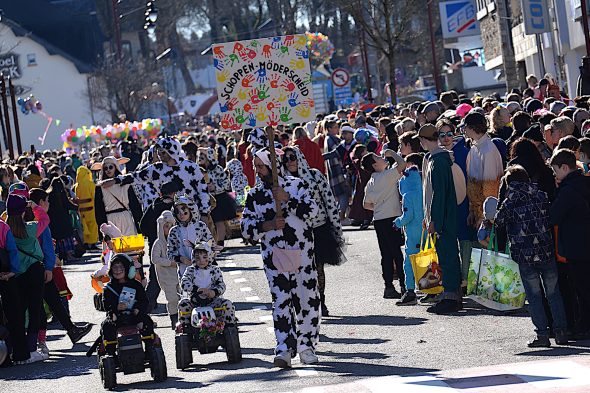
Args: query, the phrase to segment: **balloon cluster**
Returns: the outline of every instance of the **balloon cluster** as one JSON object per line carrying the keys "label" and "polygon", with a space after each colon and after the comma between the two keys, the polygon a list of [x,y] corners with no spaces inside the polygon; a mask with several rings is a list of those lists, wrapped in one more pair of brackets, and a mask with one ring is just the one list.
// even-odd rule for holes
{"label": "balloon cluster", "polygon": [[153,139],[158,135],[161,129],[162,123],[161,119],[144,119],[141,121],[136,121],[132,122],[128,121],[121,123],[110,124],[105,126],[85,126],[74,129],[68,129],[60,135],[65,148],[69,148],[81,145],[87,143],[100,143],[106,141],[110,141],[113,143],[130,138],[137,141],[142,141],[145,139]]}
{"label": "balloon cluster", "polygon": [[306,32],[307,41],[307,45],[310,51],[310,56],[311,66],[315,69],[321,65],[330,61],[335,50],[334,46],[326,35],[318,32],[312,33],[310,32]]}
{"label": "balloon cluster", "polygon": [[30,112],[35,113],[42,110],[42,106],[41,102],[36,99],[33,95],[30,95],[30,96],[24,99],[21,97],[18,98],[17,102],[20,107],[21,112],[27,116]]}

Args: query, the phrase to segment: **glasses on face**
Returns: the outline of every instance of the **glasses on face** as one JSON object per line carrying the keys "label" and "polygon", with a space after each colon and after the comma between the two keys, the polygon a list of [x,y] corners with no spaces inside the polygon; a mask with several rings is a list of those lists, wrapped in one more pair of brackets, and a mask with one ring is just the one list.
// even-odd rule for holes
{"label": "glasses on face", "polygon": [[288,162],[296,162],[297,160],[297,159],[296,155],[292,154],[287,154],[289,155],[285,155],[285,161]]}
{"label": "glasses on face", "polygon": [[449,131],[445,132],[440,132],[439,134],[439,138],[441,139],[447,137],[451,138],[454,137],[454,133],[452,131]]}
{"label": "glasses on face", "polygon": [[105,164],[104,169],[108,171],[116,169],[115,168],[115,166],[113,165],[106,165]]}

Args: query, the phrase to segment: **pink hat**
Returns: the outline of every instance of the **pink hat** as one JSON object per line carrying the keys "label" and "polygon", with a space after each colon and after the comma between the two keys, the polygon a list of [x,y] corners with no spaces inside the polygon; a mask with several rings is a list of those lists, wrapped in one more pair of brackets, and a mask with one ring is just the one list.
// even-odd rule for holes
{"label": "pink hat", "polygon": [[462,118],[463,118],[474,108],[470,105],[465,103],[458,105],[456,109],[456,114],[460,116]]}

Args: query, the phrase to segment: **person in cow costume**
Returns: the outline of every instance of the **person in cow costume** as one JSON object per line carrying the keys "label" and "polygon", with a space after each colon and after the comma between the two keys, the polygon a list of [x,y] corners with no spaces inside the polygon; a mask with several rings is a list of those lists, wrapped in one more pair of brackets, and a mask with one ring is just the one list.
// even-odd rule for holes
{"label": "person in cow costume", "polygon": [[145,195],[144,203],[150,204],[157,198],[159,190],[164,183],[173,182],[182,185],[182,189],[179,194],[184,194],[191,198],[197,205],[200,213],[204,216],[208,214],[210,210],[210,197],[207,191],[207,187],[202,174],[197,164],[184,158],[180,142],[173,138],[165,137],[157,140],[155,151],[159,158],[158,162],[148,165],[137,171],[124,175],[120,175],[113,179],[101,182],[101,186],[107,188],[115,184],[132,184],[136,182],[142,184]]}
{"label": "person in cow costume", "polygon": [[[312,218],[318,214],[318,206],[309,192],[303,180],[290,176],[278,177],[278,187],[274,188],[272,184],[270,153],[267,148],[256,150],[254,161],[255,170],[261,182],[248,192],[241,222],[243,238],[261,242],[261,254],[272,297],[273,315],[276,343],[274,365],[283,368],[291,367],[291,360],[298,352],[302,363],[309,364],[319,362],[315,352],[319,338],[320,318],[320,298],[318,290],[317,270],[314,259],[314,248]],[[277,216],[275,200],[280,202],[283,217]]]}

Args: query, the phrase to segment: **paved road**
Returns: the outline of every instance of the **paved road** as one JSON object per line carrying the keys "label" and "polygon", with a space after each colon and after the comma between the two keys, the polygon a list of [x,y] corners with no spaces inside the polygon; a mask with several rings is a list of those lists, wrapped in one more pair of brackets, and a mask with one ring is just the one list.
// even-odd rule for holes
{"label": "paved road", "polygon": [[[346,231],[349,244],[347,252],[349,261],[344,265],[327,269],[327,300],[332,316],[322,321],[321,342],[318,352],[321,363],[310,368],[295,363],[293,370],[279,370],[272,367],[272,350],[274,343],[270,313],[270,297],[257,248],[243,247],[238,240],[230,241],[228,250],[218,259],[228,288],[225,296],[234,302],[240,322],[240,335],[244,356],[243,362],[237,365],[227,365],[224,353],[193,356],[196,364],[187,371],[175,370],[174,338],[168,317],[160,314],[154,317],[165,347],[169,378],[166,382],[158,384],[151,382],[148,373],[128,376],[118,375],[119,390],[136,391],[167,389],[197,389],[201,392],[263,392],[296,391],[314,386],[328,386],[317,391],[379,391],[379,386],[387,388],[409,381],[398,377],[429,378],[435,382],[409,385],[415,387],[396,390],[404,393],[418,391],[416,386],[426,389],[454,370],[470,369],[469,375],[502,375],[483,367],[524,362],[551,361],[575,361],[589,352],[590,342],[580,342],[573,346],[550,349],[530,350],[525,344],[534,330],[525,311],[504,315],[483,309],[468,301],[464,310],[453,316],[428,315],[424,306],[397,307],[392,300],[382,299],[382,286],[378,251],[374,231]],[[51,356],[48,362],[0,370],[0,391],[31,392],[39,388],[46,392],[102,392],[95,357],[88,358],[83,355],[98,333],[98,325],[85,341],[73,347],[62,330],[50,330],[48,340]],[[99,263],[95,255],[90,261],[65,267],[70,286],[75,296],[70,306],[74,320],[87,320],[99,325],[103,315],[93,309],[89,276]],[[552,380],[569,381],[571,387],[586,384],[584,390],[571,390],[590,392],[590,366],[587,362],[575,365],[583,377],[570,382],[567,375],[554,375]],[[494,382],[489,378],[469,380],[482,386],[503,386],[501,382]],[[569,368],[561,366],[548,368],[558,373]],[[512,366],[500,366],[505,374]],[[563,387],[553,391],[566,392]]]}

